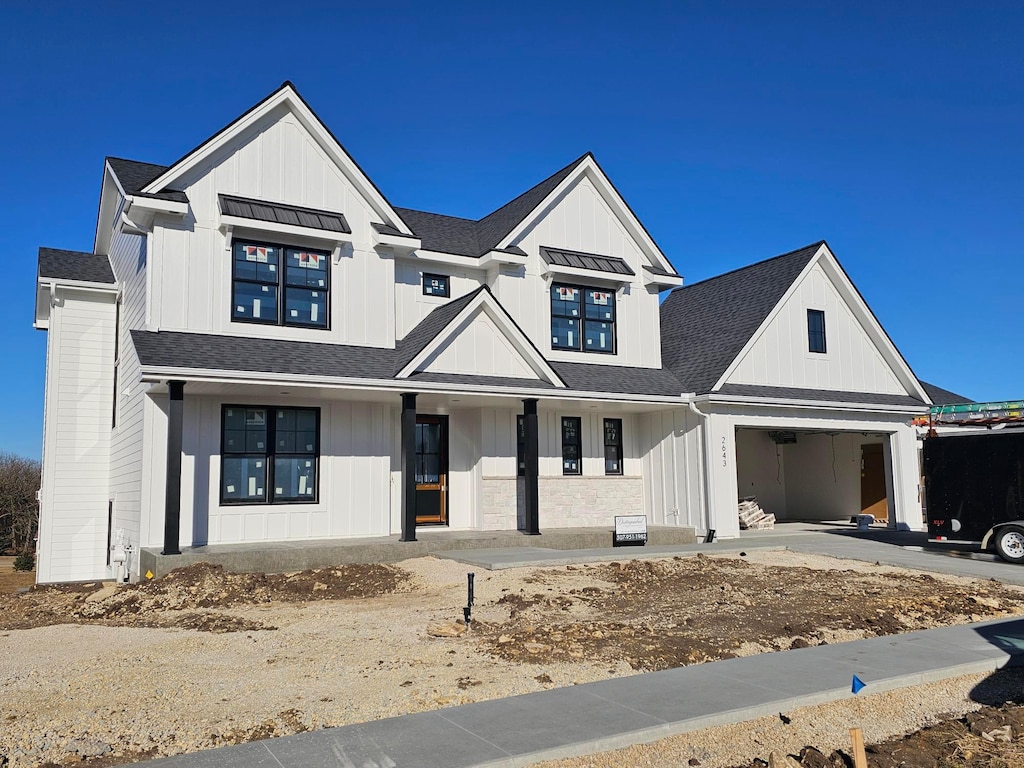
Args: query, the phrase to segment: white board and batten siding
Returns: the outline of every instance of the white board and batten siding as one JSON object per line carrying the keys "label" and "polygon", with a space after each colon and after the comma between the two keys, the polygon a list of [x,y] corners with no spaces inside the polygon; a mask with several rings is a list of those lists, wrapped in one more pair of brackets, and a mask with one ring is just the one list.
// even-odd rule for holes
{"label": "white board and batten siding", "polygon": [[[261,337],[388,347],[395,345],[394,259],[373,251],[371,222],[380,219],[348,178],[323,151],[292,113],[283,107],[271,113],[231,145],[182,179],[181,187],[190,200],[190,216],[180,223],[159,217],[154,233],[153,325],[161,330],[251,335],[256,327]],[[220,228],[219,193],[343,213],[352,231],[352,245],[341,246],[339,259],[330,263],[330,329],[323,330],[232,322],[232,256],[229,239]],[[232,235],[288,246],[333,250],[332,233],[324,233],[324,239],[293,236],[261,230],[259,221],[251,221],[251,228],[236,229]]]}
{"label": "white board and batten siding", "polygon": [[[643,264],[650,263],[589,178],[584,174],[515,244],[528,254],[528,265],[514,273],[501,271],[494,284],[495,295],[545,357],[551,360],[642,367],[661,367],[659,301],[657,290],[649,291],[643,284]],[[616,291],[616,354],[593,354],[552,349],[551,337],[550,286],[543,276],[546,266],[539,249],[545,246],[620,258],[636,273],[630,282]],[[586,278],[559,278],[553,281],[587,286]]]}
{"label": "white board and batten siding", "polygon": [[[739,362],[728,378],[727,383],[904,395],[909,393],[819,262],[811,269]],[[809,309],[825,311],[826,353],[809,352],[807,313]]]}
{"label": "white board and batten siding", "polygon": [[[245,541],[279,541],[347,537],[384,536],[391,534],[391,477],[392,431],[395,409],[387,404],[346,401],[304,401],[294,398],[226,398],[186,395],[184,416],[180,539],[182,546],[235,543]],[[224,405],[256,405],[272,407],[318,407],[320,411],[320,457],[318,467],[318,500],[314,503],[270,504],[220,504],[221,413]],[[153,407],[152,444],[156,461],[151,462],[153,488],[162,489],[165,477],[159,445],[162,437],[166,441],[166,411],[159,407]],[[143,546],[157,547],[163,543],[163,494],[154,494],[148,507]]]}
{"label": "white board and batten siding", "polygon": [[41,583],[102,578],[107,575],[106,556],[108,521],[110,441],[115,315],[115,295],[57,289],[47,339],[46,408],[48,414],[44,428],[44,458],[41,500],[42,507],[37,581]]}
{"label": "white board and batten siding", "polygon": [[[473,291],[485,282],[485,270],[454,268],[449,265],[435,265],[425,262],[418,262],[400,257],[395,260],[395,327],[398,340],[403,338],[436,308]],[[449,289],[450,297],[423,295],[423,273],[443,275],[449,277]]]}

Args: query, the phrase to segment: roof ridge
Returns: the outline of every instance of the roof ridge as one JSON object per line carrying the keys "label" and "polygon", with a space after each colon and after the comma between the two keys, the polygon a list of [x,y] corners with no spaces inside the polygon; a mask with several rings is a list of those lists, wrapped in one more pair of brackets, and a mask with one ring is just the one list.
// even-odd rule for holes
{"label": "roof ridge", "polygon": [[671,291],[670,295],[716,280],[763,265],[776,260],[791,256],[805,250],[812,248],[818,248],[822,245],[828,245],[824,239],[775,256],[721,273],[687,285],[676,288]]}

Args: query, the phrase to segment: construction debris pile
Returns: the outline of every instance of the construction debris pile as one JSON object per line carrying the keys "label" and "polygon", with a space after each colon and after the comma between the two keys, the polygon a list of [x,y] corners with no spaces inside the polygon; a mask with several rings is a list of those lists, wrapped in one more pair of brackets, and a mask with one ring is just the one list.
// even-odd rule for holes
{"label": "construction debris pile", "polygon": [[775,518],[774,514],[766,513],[758,504],[756,497],[748,497],[740,500],[738,508],[739,524],[741,530],[755,529],[773,529],[775,524]]}

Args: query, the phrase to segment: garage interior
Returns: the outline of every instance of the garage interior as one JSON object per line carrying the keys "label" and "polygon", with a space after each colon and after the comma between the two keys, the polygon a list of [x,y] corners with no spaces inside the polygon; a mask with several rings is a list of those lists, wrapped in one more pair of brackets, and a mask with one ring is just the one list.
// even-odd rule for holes
{"label": "garage interior", "polygon": [[878,522],[888,522],[892,513],[892,462],[888,435],[875,433],[746,428],[736,428],[737,481],[740,499],[755,497],[764,512],[774,514],[777,520],[811,522],[842,521],[847,523],[858,514],[872,514]]}

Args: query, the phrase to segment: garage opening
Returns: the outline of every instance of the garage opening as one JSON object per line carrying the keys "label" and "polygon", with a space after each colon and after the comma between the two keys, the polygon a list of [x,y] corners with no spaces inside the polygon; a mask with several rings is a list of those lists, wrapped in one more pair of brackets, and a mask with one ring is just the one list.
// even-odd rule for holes
{"label": "garage opening", "polygon": [[878,523],[888,523],[893,512],[892,473],[891,452],[888,435],[863,432],[736,428],[736,461],[739,498],[744,499],[754,497],[762,510],[775,516],[777,521],[824,522],[838,521],[848,523],[859,514],[872,514]]}

